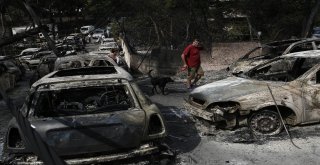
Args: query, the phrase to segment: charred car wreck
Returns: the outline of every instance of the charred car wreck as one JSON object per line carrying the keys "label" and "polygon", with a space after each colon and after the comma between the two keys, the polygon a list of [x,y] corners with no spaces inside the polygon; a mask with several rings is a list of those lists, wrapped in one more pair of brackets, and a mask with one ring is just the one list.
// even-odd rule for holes
{"label": "charred car wreck", "polygon": [[[121,159],[160,152],[160,142],[167,134],[163,118],[158,108],[148,100],[133,81],[131,75],[121,68],[116,67],[101,67],[83,68],[55,71],[45,76],[33,84],[29,94],[23,106],[20,110],[30,122],[31,126],[42,138],[46,143],[56,151],[58,155],[62,158],[69,164],[84,164],[108,162],[117,159]],[[4,145],[3,153],[6,163],[33,164],[40,164],[42,163],[27,145],[25,145],[25,139],[15,118],[13,118],[9,123],[8,129]]]}
{"label": "charred car wreck", "polygon": [[[319,122],[320,116],[320,50],[314,50],[310,51],[298,52],[281,56],[271,60],[263,64],[257,66],[247,72],[236,77],[235,76],[207,84],[194,89],[190,94],[186,103],[187,108],[194,115],[203,119],[217,123],[220,126],[231,129],[242,123],[247,123],[248,127],[256,134],[272,135],[277,134],[282,130],[283,126],[276,110],[277,105],[280,109],[280,113],[286,124],[291,125],[300,125],[310,123]],[[276,100],[274,101],[271,96],[271,92]],[[267,90],[269,85],[271,91]]]}
{"label": "charred car wreck", "polygon": [[307,39],[293,39],[273,42],[264,44],[253,49],[240,58],[229,66],[227,69],[229,72],[235,75],[240,74],[244,72],[246,72],[256,66],[276,57],[286,54],[291,53],[310,50],[319,50],[320,40],[319,38],[309,38]]}

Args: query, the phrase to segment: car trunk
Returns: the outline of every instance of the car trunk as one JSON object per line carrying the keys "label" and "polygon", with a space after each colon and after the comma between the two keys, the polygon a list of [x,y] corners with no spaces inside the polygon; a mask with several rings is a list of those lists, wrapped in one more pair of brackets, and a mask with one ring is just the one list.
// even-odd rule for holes
{"label": "car trunk", "polygon": [[33,127],[47,143],[55,149],[59,155],[73,155],[103,152],[115,152],[131,148],[138,147],[142,141],[145,127],[145,112],[140,109],[131,109],[129,110],[85,115],[73,116],[57,117],[38,119],[34,119],[30,121]]}

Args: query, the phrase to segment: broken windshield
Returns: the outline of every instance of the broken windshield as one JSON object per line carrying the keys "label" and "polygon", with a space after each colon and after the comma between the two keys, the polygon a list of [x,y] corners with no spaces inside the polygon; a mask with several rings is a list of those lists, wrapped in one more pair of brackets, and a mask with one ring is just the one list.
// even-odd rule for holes
{"label": "broken windshield", "polygon": [[304,58],[289,57],[285,58],[277,58],[266,63],[258,66],[252,69],[245,74],[248,77],[252,79],[268,81],[281,81],[286,82],[291,81],[299,77],[315,65],[319,63],[320,59],[318,58]]}
{"label": "broken windshield", "polygon": [[34,115],[38,117],[51,117],[66,116],[77,115],[90,114],[110,112],[114,111],[127,110],[134,107],[134,102],[132,97],[126,85],[109,85],[111,86],[88,87],[74,88],[57,90],[43,91],[40,92],[36,103]]}

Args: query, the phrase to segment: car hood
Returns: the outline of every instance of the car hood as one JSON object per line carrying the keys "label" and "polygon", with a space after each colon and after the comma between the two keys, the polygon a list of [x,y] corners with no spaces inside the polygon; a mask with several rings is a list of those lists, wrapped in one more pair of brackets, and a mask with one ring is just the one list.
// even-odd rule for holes
{"label": "car hood", "polygon": [[102,36],[104,34],[102,33],[95,33],[92,35],[93,37],[98,36]]}
{"label": "car hood", "polygon": [[240,60],[233,64],[234,65],[229,67],[231,72],[231,73],[236,74],[243,73],[248,71],[254,67],[267,61],[269,60],[267,59],[248,59],[244,60]]}
{"label": "car hood", "polygon": [[94,153],[119,151],[119,150],[137,147],[141,144],[144,139],[144,133],[146,128],[145,113],[142,109],[133,109],[131,110],[106,113],[92,114],[75,116],[59,117],[36,119],[31,120],[30,122],[32,126],[46,142],[56,150],[59,155],[73,155]]}
{"label": "car hood", "polygon": [[285,84],[285,82],[281,82],[261,81],[253,80],[236,77],[230,77],[223,80],[218,81],[207,84],[194,89],[190,94],[191,97],[199,99],[207,102],[232,101],[240,97],[260,92],[267,90],[267,83],[272,89],[272,87],[281,86]]}
{"label": "car hood", "polygon": [[32,65],[33,64],[39,64],[40,63],[40,59],[31,59],[26,61],[30,62],[28,63]]}
{"label": "car hood", "polygon": [[30,60],[32,56],[33,55],[28,55],[20,57],[22,60]]}

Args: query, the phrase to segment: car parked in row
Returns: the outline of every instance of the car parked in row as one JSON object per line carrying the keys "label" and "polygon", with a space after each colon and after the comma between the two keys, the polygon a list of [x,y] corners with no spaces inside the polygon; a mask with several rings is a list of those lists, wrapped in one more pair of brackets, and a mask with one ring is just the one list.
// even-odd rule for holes
{"label": "car parked in row", "polygon": [[93,32],[93,33],[91,37],[94,41],[99,40],[100,42],[100,39],[104,38],[105,32],[105,30],[103,29],[98,28],[99,29],[95,29]]}
{"label": "car parked in row", "polygon": [[320,48],[320,39],[318,38],[311,38],[307,39],[294,39],[279,41],[272,42],[264,44],[253,49],[233,63],[226,69],[233,74],[240,74],[247,71],[256,66],[276,57],[286,54],[296,52],[310,50],[316,50]]}
{"label": "car parked in row", "polygon": [[115,57],[113,57],[111,56],[111,52],[108,50],[103,50],[99,51],[95,51],[89,52],[89,55],[97,56],[96,55],[100,56],[104,57],[102,56],[107,56],[111,58],[111,60],[112,58],[114,62],[116,62],[117,65],[121,67],[127,71],[129,70],[129,68],[125,60],[123,55],[120,54],[116,56],[114,60],[113,58]]}
{"label": "car parked in row", "polygon": [[115,42],[102,41],[102,42],[98,49],[100,51],[110,51],[110,53],[112,49],[120,50],[119,49],[119,45]]}
{"label": "car parked in row", "polygon": [[85,35],[87,35],[95,29],[95,27],[91,25],[87,25],[89,26],[83,26],[80,28],[80,32]]}
{"label": "car parked in row", "polygon": [[61,54],[60,55],[66,56],[64,55],[73,55],[77,54],[75,49],[74,46],[65,44],[59,44],[57,45],[56,46],[57,51]]}
{"label": "car parked in row", "polygon": [[25,72],[25,70],[21,63],[20,64],[19,60],[13,58],[9,58],[5,56],[0,56],[0,62],[2,75],[0,79],[2,81],[6,82],[5,88],[6,90],[11,89],[12,89],[16,86],[16,82],[20,80],[24,76]]}
{"label": "car parked in row", "polygon": [[[246,122],[248,127],[256,134],[273,135],[280,133],[283,128],[280,116],[282,117],[287,125],[300,125],[319,122],[320,118],[320,111],[319,107],[320,103],[320,50],[305,51],[292,53],[280,56],[257,66],[247,72],[218,81],[207,84],[194,89],[188,97],[186,105],[188,110],[194,115],[209,121],[214,122],[223,127],[231,129],[237,127],[239,123]],[[277,113],[277,106],[280,111],[280,115]]]}
{"label": "car parked in row", "polygon": [[[29,94],[20,111],[22,112],[30,123],[32,128],[37,132],[46,143],[56,151],[56,153],[68,163],[77,164],[103,164],[111,160],[129,158],[136,156],[147,155],[161,152],[160,141],[165,138],[167,133],[163,117],[156,105],[151,103],[144,95],[137,85],[133,81],[131,75],[119,67],[113,67],[100,67],[82,68],[67,70],[54,71],[33,84],[30,90]],[[15,118],[13,118],[9,123],[3,147],[3,156],[6,163],[11,163],[24,164],[28,163],[39,164],[43,163],[32,153],[32,149],[27,145]]]}
{"label": "car parked in row", "polygon": [[116,62],[111,58],[105,55],[99,55],[81,54],[83,55],[79,55],[65,56],[57,58],[55,62],[54,70],[68,69],[75,68],[91,67],[96,66],[118,66]]}
{"label": "car parked in row", "polygon": [[52,54],[55,54],[51,51],[47,51],[49,50],[45,51],[41,51],[34,54],[29,58],[31,59],[25,59],[24,61],[27,65],[29,69],[33,70],[36,69],[39,64],[42,57]]}
{"label": "car parked in row", "polygon": [[19,55],[21,61],[23,61],[27,59],[30,59],[32,55],[42,50],[41,48],[28,48],[23,50],[22,50],[20,54]]}

